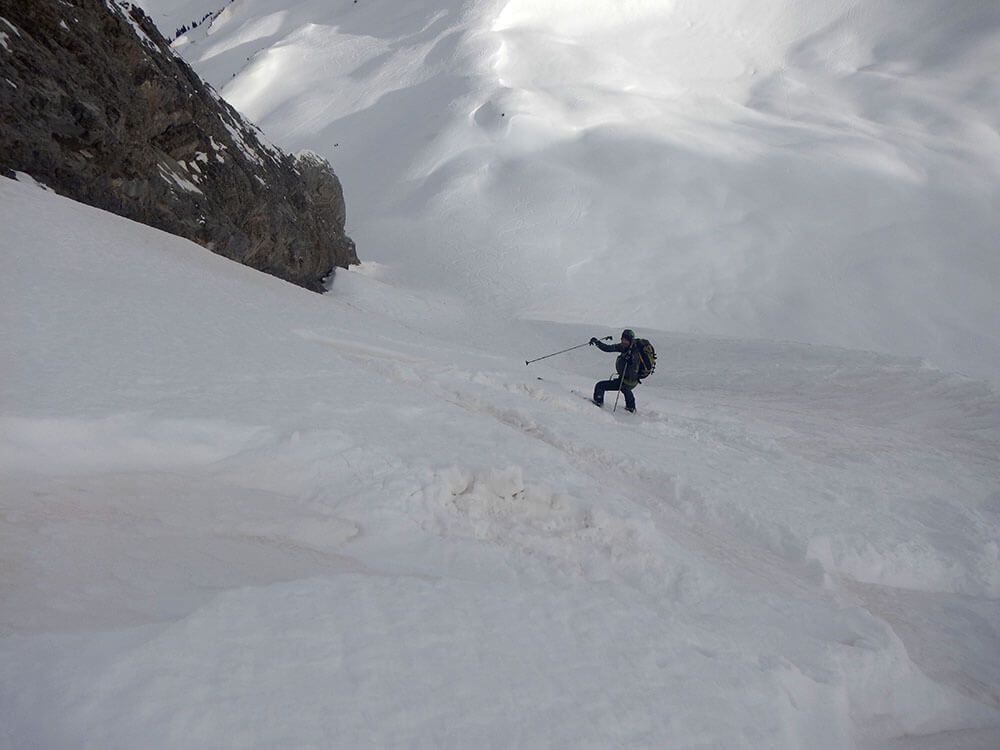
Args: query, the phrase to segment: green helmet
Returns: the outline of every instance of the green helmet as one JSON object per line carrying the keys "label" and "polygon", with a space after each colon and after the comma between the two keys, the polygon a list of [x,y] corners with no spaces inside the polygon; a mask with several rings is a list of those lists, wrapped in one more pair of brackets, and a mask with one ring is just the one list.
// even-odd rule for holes
{"label": "green helmet", "polygon": [[621,338],[629,340],[630,342],[635,340],[636,336],[635,337],[635,332],[631,329],[624,329],[621,335]]}

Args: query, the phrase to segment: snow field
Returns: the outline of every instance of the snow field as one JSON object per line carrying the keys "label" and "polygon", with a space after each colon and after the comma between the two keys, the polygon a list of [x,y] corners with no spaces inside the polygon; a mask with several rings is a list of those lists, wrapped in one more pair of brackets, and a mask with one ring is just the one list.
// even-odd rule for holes
{"label": "snow field", "polygon": [[[201,74],[284,148],[314,150],[331,160],[346,187],[352,233],[364,257],[384,263],[388,275],[412,288],[453,295],[521,317],[575,323],[593,321],[596,299],[605,317],[659,330],[800,341],[919,357],[936,367],[995,380],[1000,369],[1000,325],[994,291],[1000,270],[997,253],[998,101],[990,95],[1000,43],[1000,13],[994,3],[969,2],[945,7],[934,0],[717,2],[430,2],[333,4],[311,0],[243,0],[180,39],[176,48]],[[143,4],[167,29],[176,24],[174,3],[148,0]]]}
{"label": "snow field", "polygon": [[606,330],[504,319],[487,309],[394,286],[377,263],[335,276],[329,296],[314,295],[218,258],[184,241],[5,179],[0,182],[5,261],[0,398],[0,571],[0,744],[11,746],[189,747],[304,746],[879,747],[893,738],[944,732],[945,742],[997,727],[996,584],[998,402],[987,386],[888,356],[808,346],[690,337],[649,330],[661,359],[654,379],[638,388],[638,418],[598,410],[577,395],[608,374],[614,359],[587,347],[526,368],[523,362]]}

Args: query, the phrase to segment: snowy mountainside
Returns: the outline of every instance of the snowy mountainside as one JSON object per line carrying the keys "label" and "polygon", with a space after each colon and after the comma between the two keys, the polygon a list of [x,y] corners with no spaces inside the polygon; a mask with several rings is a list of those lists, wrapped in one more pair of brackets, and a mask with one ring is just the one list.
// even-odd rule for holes
{"label": "snowy mountainside", "polygon": [[1000,7],[996,3],[878,0],[676,2],[531,0],[332,4],[321,0],[145,0],[143,5],[167,30],[211,10],[220,14],[175,42],[175,49],[283,148],[311,148],[331,160],[344,182],[357,241],[397,281],[486,303],[522,317],[581,323],[599,318],[681,332],[802,341],[921,357],[934,366],[996,380],[1000,369],[1000,310],[997,306],[1000,160],[1000,102],[994,94],[995,61],[1000,53]]}
{"label": "snowy mountainside", "polygon": [[341,185],[327,162],[312,153],[291,157],[261,138],[258,130],[201,81],[175,53],[147,15],[127,1],[84,0],[74,5],[61,0],[0,4],[4,35],[3,84],[0,88],[0,174],[26,173],[63,195],[190,239],[221,255],[319,292],[332,269],[358,262],[353,242],[344,234],[345,210]]}
{"label": "snowy mountainside", "polygon": [[397,287],[376,263],[336,275],[331,295],[318,296],[219,258],[182,239],[76,204],[27,184],[0,179],[3,249],[0,414],[0,747],[515,747],[973,748],[994,746],[1000,731],[1000,578],[1000,401],[985,384],[925,368],[919,360],[815,346],[688,336],[640,328],[658,344],[658,373],[638,389],[639,415],[600,411],[577,395],[611,370],[612,358],[588,347],[526,367],[523,361],[614,330],[503,318],[487,308]]}

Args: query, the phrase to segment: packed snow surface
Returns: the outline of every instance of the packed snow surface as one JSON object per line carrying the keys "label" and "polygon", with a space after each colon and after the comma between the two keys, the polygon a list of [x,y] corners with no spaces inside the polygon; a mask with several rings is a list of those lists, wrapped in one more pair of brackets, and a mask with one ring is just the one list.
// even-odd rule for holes
{"label": "packed snow surface", "polygon": [[587,346],[525,367],[524,361],[617,330],[510,319],[452,296],[419,294],[397,286],[378,263],[336,274],[331,295],[312,294],[213,255],[192,243],[69,201],[31,183],[0,179],[3,273],[0,284],[0,748],[540,747],[553,748],[989,748],[1000,740],[1000,401],[986,384],[928,368],[918,360],[814,346],[691,336],[639,328],[658,346],[658,372],[637,390],[638,415],[598,409],[581,396],[611,369],[612,357]]}
{"label": "packed snow surface", "polygon": [[[1000,382],[999,113],[1000,6],[992,2],[883,1],[413,0],[144,0],[163,31],[199,23],[174,48],[279,146],[329,157],[346,186],[350,231],[367,263],[333,278],[331,295],[318,296],[221,259],[186,241],[65,200],[26,179],[0,183],[0,748],[472,747],[990,749],[1000,747],[1000,400],[988,381]],[[638,415],[596,409],[585,397],[614,359],[588,346],[527,366],[523,362],[627,326],[657,344],[658,371],[637,389]]]}
{"label": "packed snow surface", "polygon": [[166,32],[214,14],[174,43],[177,51],[282,148],[314,150],[332,161],[346,188],[350,229],[363,258],[383,263],[386,279],[491,305],[511,316],[574,323],[603,319],[666,330],[817,343],[921,357],[931,365],[1000,382],[1000,251],[1000,103],[996,82],[1000,45],[1000,3],[974,0],[714,0],[358,0],[143,0]]}

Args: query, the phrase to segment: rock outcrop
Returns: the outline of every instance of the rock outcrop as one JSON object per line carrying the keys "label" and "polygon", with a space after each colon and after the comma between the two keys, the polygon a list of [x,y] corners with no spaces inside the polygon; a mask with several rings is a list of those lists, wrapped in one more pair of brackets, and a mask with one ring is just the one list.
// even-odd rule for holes
{"label": "rock outcrop", "polygon": [[292,157],[267,144],[259,132],[210,88],[173,51],[143,11],[119,0],[0,0],[0,170],[7,176],[21,171],[68,197],[193,240],[219,254],[315,291],[335,267],[358,263],[353,241],[344,233],[345,207],[341,185],[327,162],[313,154]]}

